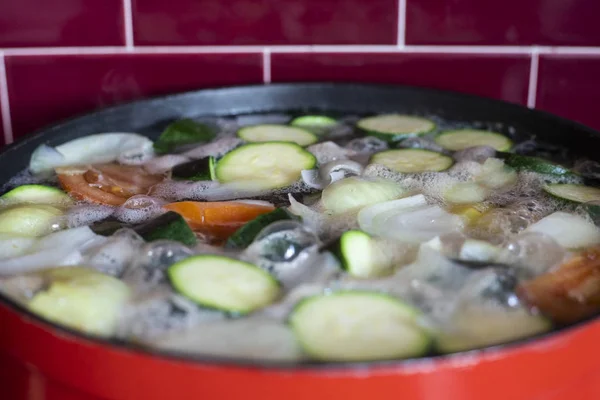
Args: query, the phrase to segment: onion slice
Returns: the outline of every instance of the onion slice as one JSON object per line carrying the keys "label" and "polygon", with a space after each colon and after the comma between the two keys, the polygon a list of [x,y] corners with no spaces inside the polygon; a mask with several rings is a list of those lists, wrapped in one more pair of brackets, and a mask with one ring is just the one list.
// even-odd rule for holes
{"label": "onion slice", "polygon": [[81,251],[93,244],[106,239],[95,234],[88,226],[61,231],[45,236],[32,245],[28,252],[24,255],[0,261],[0,276],[32,272],[47,268],[61,266],[76,265],[81,262],[82,258]]}
{"label": "onion slice", "polygon": [[99,164],[117,161],[127,164],[140,164],[154,155],[152,140],[135,133],[101,133],[76,139],[62,144],[53,148],[46,145],[39,146],[32,154],[29,167],[32,173],[37,174],[49,172],[57,167],[86,164]]}
{"label": "onion slice", "polygon": [[363,208],[358,215],[358,222],[361,229],[370,234],[412,243],[418,243],[430,240],[440,235],[461,231],[463,227],[463,223],[460,217],[447,212],[437,205],[428,205],[424,195],[417,195],[401,199],[384,202]]}

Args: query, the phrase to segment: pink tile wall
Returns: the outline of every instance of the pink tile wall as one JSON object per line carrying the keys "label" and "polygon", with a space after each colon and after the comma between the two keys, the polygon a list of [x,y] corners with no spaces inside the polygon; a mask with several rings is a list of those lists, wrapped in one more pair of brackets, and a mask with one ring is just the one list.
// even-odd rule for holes
{"label": "pink tile wall", "polygon": [[598,0],[545,0],[489,2],[474,0],[232,0],[228,1],[212,0],[21,0],[0,2],[0,120],[0,145],[56,121],[112,104],[172,92],[227,85],[295,81],[353,81],[404,84],[465,92],[540,108],[600,129],[600,116],[595,107],[600,101],[600,25],[596,21],[600,11]]}
{"label": "pink tile wall", "polygon": [[0,2],[0,47],[64,46],[96,46],[123,45],[125,41],[124,34],[124,16],[122,0],[9,0]]}
{"label": "pink tile wall", "polygon": [[596,55],[579,56],[563,55],[544,55],[540,57],[539,74],[537,93],[537,107],[549,112],[562,115],[566,117],[600,129],[600,54]]}
{"label": "pink tile wall", "polygon": [[536,45],[600,46],[600,25],[597,21],[600,14],[600,2],[596,0],[512,0],[495,1],[474,0],[412,0],[407,2],[406,17],[406,42],[413,44],[454,44],[477,45]]}
{"label": "pink tile wall", "polygon": [[54,121],[90,110],[138,98],[184,91],[193,88],[258,83],[262,82],[262,55],[258,53],[241,53],[237,54],[140,54],[21,56],[8,56],[5,61],[10,98],[13,134],[17,138]]}
{"label": "pink tile wall", "polygon": [[280,45],[303,44],[395,44],[397,35],[397,0],[376,0],[372,1],[356,0],[255,0],[170,0],[167,6],[164,0],[133,0],[134,24],[134,31],[136,42],[142,45]]}
{"label": "pink tile wall", "polygon": [[457,91],[495,98],[526,105],[528,92],[530,63],[528,55],[458,54],[434,53],[430,54],[414,53],[308,53],[293,54],[284,53],[273,53],[271,59],[271,82],[328,81],[347,82],[352,81],[402,84]]}

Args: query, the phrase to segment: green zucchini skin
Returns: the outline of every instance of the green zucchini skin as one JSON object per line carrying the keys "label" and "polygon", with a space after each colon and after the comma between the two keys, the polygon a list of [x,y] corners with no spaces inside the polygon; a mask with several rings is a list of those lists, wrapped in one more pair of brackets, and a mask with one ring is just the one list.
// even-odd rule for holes
{"label": "green zucchini skin", "polygon": [[226,242],[225,247],[232,249],[243,249],[249,246],[263,229],[272,223],[283,220],[296,220],[299,218],[283,208],[278,208],[268,213],[260,215],[253,220],[246,223],[230,236]]}

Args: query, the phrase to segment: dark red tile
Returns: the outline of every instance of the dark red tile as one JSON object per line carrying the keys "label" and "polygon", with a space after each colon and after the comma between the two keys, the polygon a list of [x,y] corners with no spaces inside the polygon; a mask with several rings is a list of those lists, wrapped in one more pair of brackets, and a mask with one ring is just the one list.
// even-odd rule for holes
{"label": "dark red tile", "polygon": [[396,44],[397,28],[397,0],[373,0],[369,1],[357,0],[217,0],[133,0],[134,32],[136,44],[145,45],[258,45],[262,44],[277,45],[301,44]]}
{"label": "dark red tile", "polygon": [[531,44],[552,45],[595,46],[600,45],[600,25],[597,21],[600,14],[600,2],[596,0],[510,0],[498,1],[464,0],[443,1],[435,0],[407,0],[406,23],[406,44],[441,44],[512,45],[527,45]]}
{"label": "dark red tile", "polygon": [[523,55],[485,55],[400,53],[391,54],[379,53],[317,53],[291,54],[277,53],[272,55],[271,68],[271,77],[273,82],[294,81],[349,81],[402,84],[456,91],[495,98],[522,104],[526,104],[530,63],[528,57]]}
{"label": "dark red tile", "polygon": [[600,103],[600,56],[569,56],[547,55],[540,57],[538,76],[538,88],[536,102],[536,107],[541,109],[582,123],[594,128],[600,130],[600,114],[597,108]]}
{"label": "dark red tile", "polygon": [[14,136],[17,137],[55,121],[80,113],[133,99],[201,88],[262,82],[262,57],[260,53],[248,54],[195,54],[143,55],[138,54],[67,56],[11,56],[6,59],[7,76]]}
{"label": "dark red tile", "polygon": [[0,47],[63,46],[77,46],[120,45],[124,44],[123,0],[103,0],[99,1],[81,0],[9,0],[0,2]]}

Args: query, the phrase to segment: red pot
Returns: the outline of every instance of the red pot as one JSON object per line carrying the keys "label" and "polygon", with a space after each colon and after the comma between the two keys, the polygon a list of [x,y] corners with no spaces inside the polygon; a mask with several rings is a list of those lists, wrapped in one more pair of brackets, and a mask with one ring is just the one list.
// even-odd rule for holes
{"label": "red pot", "polygon": [[527,342],[452,356],[386,364],[367,368],[319,367],[288,369],[239,366],[186,361],[160,357],[89,340],[53,327],[21,313],[4,304],[0,304],[0,399],[15,400],[27,399],[44,400],[126,399],[234,399],[259,398],[263,400],[340,399],[483,400],[600,400],[600,320]]}

